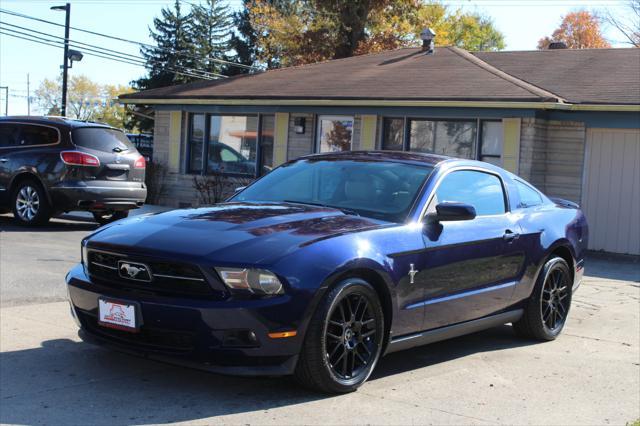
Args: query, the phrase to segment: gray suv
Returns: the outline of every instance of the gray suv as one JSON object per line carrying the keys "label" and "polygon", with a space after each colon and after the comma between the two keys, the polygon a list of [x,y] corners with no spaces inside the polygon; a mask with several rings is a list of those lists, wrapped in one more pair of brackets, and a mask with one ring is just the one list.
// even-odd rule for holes
{"label": "gray suv", "polygon": [[35,225],[46,223],[51,216],[65,212],[77,210],[90,211],[101,225],[127,216],[129,210],[141,207],[146,199],[147,191],[144,183],[146,162],[144,158],[121,130],[102,124],[55,117],[1,117],[0,122],[0,210],[12,210],[17,223]]}

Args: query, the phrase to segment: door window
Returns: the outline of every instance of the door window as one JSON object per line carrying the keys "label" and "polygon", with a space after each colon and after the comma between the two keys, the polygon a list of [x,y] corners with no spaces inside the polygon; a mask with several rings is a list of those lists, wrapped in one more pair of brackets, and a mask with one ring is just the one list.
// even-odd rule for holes
{"label": "door window", "polygon": [[436,193],[431,202],[428,209],[429,213],[435,211],[435,207],[438,203],[447,202],[455,202],[468,204],[474,207],[478,216],[502,214],[506,212],[504,190],[500,179],[495,175],[488,173],[478,171],[466,170],[451,172],[444,178],[436,190]]}
{"label": "door window", "polygon": [[34,125],[21,125],[21,133],[18,142],[18,146],[25,146],[48,145],[57,143],[59,139],[58,131],[56,129],[49,127]]}

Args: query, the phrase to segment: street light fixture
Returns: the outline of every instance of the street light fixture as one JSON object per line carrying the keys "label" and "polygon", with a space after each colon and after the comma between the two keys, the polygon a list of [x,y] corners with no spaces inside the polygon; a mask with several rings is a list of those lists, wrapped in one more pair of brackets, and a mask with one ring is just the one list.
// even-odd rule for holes
{"label": "street light fixture", "polygon": [[68,67],[70,70],[72,67],[73,61],[77,62],[81,61],[83,59],[83,55],[80,51],[71,49],[69,49],[67,57],[69,59],[70,63]]}

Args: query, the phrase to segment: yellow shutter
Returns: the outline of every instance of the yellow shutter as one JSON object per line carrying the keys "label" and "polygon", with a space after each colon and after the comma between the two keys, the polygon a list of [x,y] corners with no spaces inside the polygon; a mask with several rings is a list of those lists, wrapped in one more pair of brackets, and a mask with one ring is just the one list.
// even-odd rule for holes
{"label": "yellow shutter", "polygon": [[174,172],[179,172],[180,164],[180,153],[182,122],[182,111],[170,111],[169,136],[168,163],[169,171]]}
{"label": "yellow shutter", "polygon": [[288,128],[289,120],[289,113],[275,113],[275,134],[273,160],[274,167],[279,165],[287,161]]}
{"label": "yellow shutter", "polygon": [[361,115],[361,126],[360,149],[363,150],[375,150],[375,142],[377,119],[377,115]]}
{"label": "yellow shutter", "polygon": [[520,134],[521,126],[521,118],[505,118],[502,120],[503,124],[503,137],[502,167],[507,170],[513,173],[518,173],[519,167]]}

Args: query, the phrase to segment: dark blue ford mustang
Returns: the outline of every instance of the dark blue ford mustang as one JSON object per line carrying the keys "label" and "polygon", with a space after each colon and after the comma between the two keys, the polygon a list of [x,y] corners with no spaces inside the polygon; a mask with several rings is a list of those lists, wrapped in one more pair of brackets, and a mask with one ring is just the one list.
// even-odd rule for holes
{"label": "dark blue ford mustang", "polygon": [[550,199],[517,176],[486,163],[429,155],[386,152],[352,152],[309,156],[281,166],[221,204],[208,208],[181,210],[123,220],[97,230],[82,242],[82,262],[70,271],[67,280],[73,316],[78,320],[81,338],[139,354],[233,374],[293,374],[305,385],[328,392],[346,392],[356,390],[369,376],[381,355],[511,322],[518,335],[548,341],[558,337],[568,315],[572,294],[581,280],[588,233],[585,217],[574,203]]}

